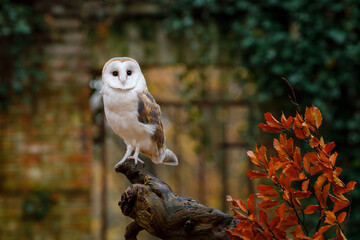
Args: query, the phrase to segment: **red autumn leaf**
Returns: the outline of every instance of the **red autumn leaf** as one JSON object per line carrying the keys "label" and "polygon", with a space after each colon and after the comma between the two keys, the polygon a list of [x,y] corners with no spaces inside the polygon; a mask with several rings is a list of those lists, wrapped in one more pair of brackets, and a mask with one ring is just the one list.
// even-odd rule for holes
{"label": "red autumn leaf", "polygon": [[297,138],[304,139],[310,136],[310,132],[306,123],[302,118],[302,117],[298,112],[294,120],[295,127],[294,128],[294,132]]}
{"label": "red autumn leaf", "polygon": [[275,235],[276,239],[283,240],[287,240],[288,238],[286,237],[286,233],[283,231],[279,229],[275,228],[273,229],[272,230],[273,234]]}
{"label": "red autumn leaf", "polygon": [[290,164],[289,164],[285,167],[283,171],[288,178],[289,178],[288,181],[301,180],[305,179],[307,177],[301,172],[299,172],[299,170],[298,166],[295,166],[295,159],[294,161],[294,165]]}
{"label": "red autumn leaf", "polygon": [[318,166],[314,166],[310,167],[310,173],[311,175],[315,175],[321,172],[322,172],[322,168],[321,167],[317,165]]}
{"label": "red autumn leaf", "polygon": [[306,136],[302,130],[303,129],[296,128],[298,129],[294,129],[294,132],[297,138],[301,139],[305,139],[306,137]]}
{"label": "red autumn leaf", "polygon": [[313,148],[317,147],[318,145],[319,147],[320,141],[318,139],[312,136],[309,142],[309,145]]}
{"label": "red autumn leaf", "polygon": [[233,206],[238,208],[242,210],[243,212],[248,213],[248,211],[246,206],[243,202],[243,201],[239,199],[240,200],[233,200],[233,199],[229,194],[227,197],[227,201],[232,202]]}
{"label": "red autumn leaf", "polygon": [[346,187],[347,191],[349,191],[353,190],[356,184],[356,182],[354,181],[352,181],[348,183]]}
{"label": "red autumn leaf", "polygon": [[328,154],[330,154],[334,147],[335,147],[335,143],[333,142],[329,142],[331,143],[326,144],[325,148],[325,152]]}
{"label": "red autumn leaf", "polygon": [[350,205],[350,203],[347,199],[343,200],[345,199],[340,199],[330,194],[329,196],[332,201],[333,203],[334,201],[334,208],[332,212],[336,213],[338,211]]}
{"label": "red autumn leaf", "polygon": [[300,148],[298,147],[296,147],[294,151],[293,160],[294,158],[294,164],[298,169],[302,169],[302,164],[301,162],[302,158],[301,160]]}
{"label": "red autumn leaf", "polygon": [[258,126],[263,130],[261,131],[273,133],[277,133],[281,132],[281,129],[280,128],[270,127],[270,126],[263,123],[260,123]]}
{"label": "red autumn leaf", "polygon": [[327,180],[333,184],[342,188],[345,188],[345,184],[337,177],[333,170],[329,169],[331,170],[326,170],[324,173],[325,177],[326,175]]}
{"label": "red autumn leaf", "polygon": [[270,224],[269,228],[272,229],[273,229],[278,226],[278,225],[281,221],[280,217],[279,216],[275,216],[277,217],[274,217]]}
{"label": "red autumn leaf", "polygon": [[[274,169],[272,169],[269,167],[270,168],[269,171],[270,173],[270,170],[276,170],[275,171],[281,168],[285,168],[283,167],[288,164],[289,162],[290,164],[290,160],[286,158],[281,158],[271,157],[271,160],[269,161],[272,161],[272,168]],[[270,166],[270,163],[269,164]]]}
{"label": "red autumn leaf", "polygon": [[280,197],[279,193],[275,190],[274,191],[274,186],[264,185],[260,185],[255,189],[259,190],[259,193],[256,195],[264,200],[268,200],[274,198],[278,198]]}
{"label": "red autumn leaf", "polygon": [[286,119],[286,118],[284,114],[285,113],[282,113],[281,120],[282,124],[287,128],[289,129],[291,128],[291,124],[293,120],[293,117],[291,116],[290,115],[288,119]]}
{"label": "red autumn leaf", "polygon": [[311,192],[309,191],[295,191],[293,194],[294,197],[300,199],[302,199],[307,198],[311,196]]}
{"label": "red autumn leaf", "polygon": [[234,213],[234,217],[242,221],[248,221],[248,217],[244,215],[240,212],[235,209],[231,209]]}
{"label": "red autumn leaf", "polygon": [[281,202],[277,200],[265,200],[267,201],[263,201],[257,205],[260,206],[258,207],[265,209],[269,209],[273,208],[279,204]]}
{"label": "red autumn leaf", "polygon": [[255,155],[257,159],[261,165],[262,167],[260,168],[266,168],[268,164],[267,156],[266,151],[267,151],[265,146],[262,146],[258,149],[256,145],[255,151]]}
{"label": "red autumn leaf", "polygon": [[305,214],[312,214],[317,211],[320,210],[320,206],[318,205],[316,205],[310,204],[304,211]]}
{"label": "red autumn leaf", "polygon": [[249,156],[251,161],[257,166],[261,168],[265,168],[264,167],[260,162],[255,155],[253,151],[247,151],[247,155]]}
{"label": "red autumn leaf", "polygon": [[[261,237],[264,237],[264,240],[272,239],[272,235],[269,230],[267,230],[263,232],[258,234],[257,237],[261,234]],[[263,240],[263,238],[259,238],[259,239]],[[254,240],[258,240],[258,238],[257,238]]]}
{"label": "red autumn leaf", "polygon": [[279,138],[280,142],[280,146],[282,147],[287,154],[288,155],[292,156],[293,154],[293,139],[291,138],[287,139],[286,136],[286,134],[282,133],[281,133]]}
{"label": "red autumn leaf", "polygon": [[326,178],[322,175],[318,177],[317,181],[316,181],[314,186],[315,194],[319,202],[321,208],[326,208],[326,202],[323,198],[322,188],[326,180]]}
{"label": "red autumn leaf", "polygon": [[282,230],[282,231],[286,231],[289,228],[298,224],[298,221],[295,213],[294,213],[290,215],[284,220],[279,223],[278,228]]}
{"label": "red autumn leaf", "polygon": [[330,187],[331,187],[330,183],[326,185],[323,187],[322,197],[326,205],[326,201],[329,195]]}
{"label": "red autumn leaf", "polygon": [[285,218],[285,212],[286,208],[285,201],[284,203],[280,205],[280,206],[276,208],[274,212],[279,216],[281,220],[284,220]]}
{"label": "red autumn leaf", "polygon": [[303,158],[303,164],[306,171],[306,172],[310,173],[310,164],[312,161],[316,161],[317,158],[316,153],[311,153],[313,152],[309,153],[309,152],[305,154]]}
{"label": "red autumn leaf", "polygon": [[267,215],[265,211],[261,209],[259,209],[259,220],[260,224],[262,224],[264,226],[268,227],[269,225],[267,219]]}
{"label": "red autumn leaf", "polygon": [[252,194],[248,197],[247,202],[247,204],[249,211],[250,214],[255,214],[255,196],[256,195]]}
{"label": "red autumn leaf", "polygon": [[343,212],[339,214],[337,218],[337,220],[339,224],[343,222],[345,220],[347,213],[345,212]]}
{"label": "red autumn leaf", "polygon": [[273,117],[271,113],[267,112],[269,113],[265,113],[264,116],[265,119],[268,126],[269,125],[270,127],[281,128],[282,126],[282,124]]}
{"label": "red autumn leaf", "polygon": [[336,152],[330,156],[329,160],[330,162],[332,167],[336,166],[335,165],[336,159],[338,155],[338,153]]}
{"label": "red autumn leaf", "polygon": [[246,174],[250,179],[261,178],[265,178],[267,177],[267,173],[254,171],[253,170],[249,170],[247,174]]}
{"label": "red autumn leaf", "polygon": [[282,156],[286,157],[287,155],[287,154],[278,140],[279,139],[274,139],[273,144],[274,147],[277,151],[280,156]]}

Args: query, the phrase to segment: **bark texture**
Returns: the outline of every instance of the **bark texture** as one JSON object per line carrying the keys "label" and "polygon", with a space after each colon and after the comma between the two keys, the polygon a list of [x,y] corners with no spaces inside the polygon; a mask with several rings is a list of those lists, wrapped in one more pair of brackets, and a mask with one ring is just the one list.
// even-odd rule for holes
{"label": "bark texture", "polygon": [[136,240],[139,232],[144,229],[153,235],[162,239],[173,240],[199,240],[228,239],[225,230],[236,226],[238,220],[231,215],[226,214],[216,209],[200,204],[192,198],[177,196],[171,189],[169,185],[147,172],[143,171],[144,164],[139,163],[135,166],[133,160],[129,159],[116,169],[116,171],[125,175],[132,184],[123,193],[119,205],[124,215],[130,217],[135,220],[126,228],[125,240]]}

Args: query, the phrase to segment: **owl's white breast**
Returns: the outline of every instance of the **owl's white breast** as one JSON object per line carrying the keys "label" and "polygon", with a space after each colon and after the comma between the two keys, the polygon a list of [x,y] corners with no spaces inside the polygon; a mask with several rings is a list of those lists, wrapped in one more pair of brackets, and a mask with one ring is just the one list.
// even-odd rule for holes
{"label": "owl's white breast", "polygon": [[138,121],[138,97],[136,91],[127,91],[115,90],[104,84],[102,90],[103,93],[104,109],[107,120],[110,126],[116,134],[123,138],[127,145],[139,146],[143,149],[149,149],[152,143],[151,136],[155,130],[155,126],[150,125],[146,125]]}

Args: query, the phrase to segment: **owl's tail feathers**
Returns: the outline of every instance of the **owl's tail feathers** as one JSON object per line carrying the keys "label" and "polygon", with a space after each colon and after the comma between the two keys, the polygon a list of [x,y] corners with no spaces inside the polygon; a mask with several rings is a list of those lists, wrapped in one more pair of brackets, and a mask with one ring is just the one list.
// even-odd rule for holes
{"label": "owl's tail feathers", "polygon": [[162,159],[161,163],[167,165],[171,165],[175,166],[178,165],[178,160],[176,156],[170,149],[166,149],[165,151],[163,161]]}

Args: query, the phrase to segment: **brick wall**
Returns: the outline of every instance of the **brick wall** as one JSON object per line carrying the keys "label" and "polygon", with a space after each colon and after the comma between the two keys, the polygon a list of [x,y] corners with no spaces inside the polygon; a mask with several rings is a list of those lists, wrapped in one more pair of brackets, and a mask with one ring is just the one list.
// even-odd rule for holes
{"label": "brick wall", "polygon": [[[239,88],[238,80],[231,75],[245,78],[246,72],[240,67],[226,65],[231,57],[231,53],[213,51],[213,58],[219,58],[219,65],[207,66],[201,69],[192,69],[193,53],[186,43],[170,38],[163,27],[161,19],[152,16],[157,7],[145,0],[135,4],[131,1],[102,1],[98,0],[80,1],[63,0],[57,1],[34,0],[34,9],[43,15],[46,30],[38,37],[40,44],[35,47],[44,60],[43,69],[48,76],[32,102],[24,104],[20,96],[11,96],[11,106],[0,114],[1,131],[0,136],[0,239],[122,239],[126,227],[131,220],[122,215],[117,205],[122,192],[129,184],[125,178],[114,173],[113,166],[124,154],[124,144],[107,125],[104,130],[97,118],[102,116],[101,110],[96,114],[89,109],[89,99],[92,93],[88,82],[100,78],[102,66],[109,58],[117,56],[129,56],[137,59],[141,66],[150,91],[161,106],[168,145],[179,157],[180,165],[175,167],[147,164],[148,169],[172,186],[176,193],[194,198],[213,207],[228,210],[223,194],[230,194],[236,198],[246,196],[248,192],[246,174],[248,163],[240,133],[246,129],[249,109],[243,100],[254,92],[254,86],[246,81]],[[206,126],[214,140],[208,150],[207,158],[201,153],[195,151],[201,143],[192,137],[189,129],[189,103],[181,93],[187,84],[198,79],[200,74],[205,75],[209,98],[205,101],[195,101],[190,104],[202,110],[211,119]],[[209,47],[216,50],[225,48],[217,46],[221,40]],[[153,239],[143,232],[140,239]],[[126,14],[116,11],[125,7]],[[105,131],[105,139],[98,141]],[[145,34],[143,29],[152,29]]]}
{"label": "brick wall", "polygon": [[36,12],[44,14],[45,31],[37,39],[43,46],[34,46],[45,61],[43,68],[47,77],[42,83],[41,89],[30,103],[24,103],[21,96],[11,96],[11,104],[8,109],[0,114],[1,129],[0,134],[0,152],[1,156],[0,181],[0,239],[90,239],[92,170],[91,166],[92,158],[92,115],[88,105],[88,101],[90,94],[88,83],[90,79],[87,60],[87,50],[85,46],[86,32],[84,32],[82,19],[78,14],[82,5],[74,1],[61,1],[57,3],[50,1],[35,1],[34,6]]}

